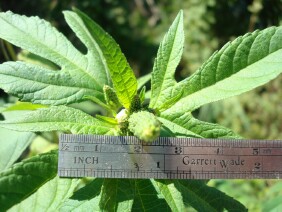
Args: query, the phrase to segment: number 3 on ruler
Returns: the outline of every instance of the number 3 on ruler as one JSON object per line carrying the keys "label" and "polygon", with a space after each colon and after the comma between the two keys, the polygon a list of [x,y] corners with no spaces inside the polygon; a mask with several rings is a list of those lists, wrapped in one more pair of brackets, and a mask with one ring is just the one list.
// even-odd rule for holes
{"label": "number 3 on ruler", "polygon": [[182,152],[182,147],[175,147],[175,154],[181,154]]}

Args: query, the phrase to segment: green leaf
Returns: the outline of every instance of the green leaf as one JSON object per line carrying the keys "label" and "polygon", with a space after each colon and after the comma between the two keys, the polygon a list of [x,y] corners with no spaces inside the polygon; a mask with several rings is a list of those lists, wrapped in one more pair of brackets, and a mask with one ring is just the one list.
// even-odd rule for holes
{"label": "green leaf", "polygon": [[26,110],[35,110],[41,108],[45,108],[48,106],[38,104],[34,104],[27,102],[16,102],[16,103],[10,106],[3,110],[3,112],[11,111]]}
{"label": "green leaf", "polygon": [[99,205],[101,188],[104,181],[104,179],[101,179],[97,178],[92,181],[85,186],[74,193],[69,199],[64,201],[61,205],[60,210],[62,212],[67,211],[65,212],[74,211],[98,211],[100,210]]}
{"label": "green leaf", "polygon": [[158,196],[158,194],[154,188],[150,180],[141,180],[119,179],[105,179],[102,190],[100,202],[100,210],[105,211],[157,211],[155,210],[162,211],[170,211],[168,206],[164,199]]}
{"label": "green leaf", "polygon": [[23,50],[17,55],[17,59],[24,62],[38,65],[42,66],[51,70],[57,70],[61,67],[59,67],[55,64],[48,60],[35,54],[29,52],[25,50]]}
{"label": "green leaf", "polygon": [[268,189],[267,190],[265,196],[266,197],[264,201],[261,203],[262,207],[262,211],[268,211],[272,212],[281,211],[282,207],[282,182],[276,181],[276,183],[271,185],[272,186]]}
{"label": "green leaf", "polygon": [[183,16],[183,12],[180,11],[160,45],[158,52],[157,57],[154,64],[152,75],[151,85],[152,89],[150,107],[153,108],[160,108],[165,102],[174,97],[172,92],[176,82],[174,78],[174,74],[177,66],[178,65],[182,55],[184,44]]}
{"label": "green leaf", "polygon": [[98,115],[94,116],[96,117],[96,119],[100,120],[100,121],[108,123],[112,125],[117,125],[118,124],[116,119],[114,118],[109,117],[96,114]]}
{"label": "green leaf", "polygon": [[164,126],[168,129],[169,129],[172,134],[173,132],[173,136],[178,137],[190,137],[201,138],[203,137],[199,135],[190,130],[189,127],[186,127],[180,124],[170,121],[170,120],[159,117],[158,118],[158,119],[163,125]]}
{"label": "green leaf", "polygon": [[72,195],[80,180],[78,179],[60,179],[59,177],[55,177],[55,178],[49,181],[42,186],[33,194],[26,199],[21,202],[10,209],[9,212],[20,211],[24,211],[28,209],[28,211],[32,212],[43,211],[57,211],[62,203],[64,201],[70,197]]}
{"label": "green leaf", "polygon": [[[158,194],[155,189],[150,180],[146,180],[112,179],[99,179],[97,178],[76,192],[74,194],[70,199],[66,200],[61,206],[60,211],[79,211],[83,210],[88,211],[146,211],[153,211],[157,210],[166,211],[171,211],[169,207],[163,198],[158,196]],[[102,185],[103,185],[103,189],[101,190]],[[100,207],[98,206],[100,201]]]}
{"label": "green leaf", "polygon": [[99,105],[104,109],[108,111],[110,113],[112,113],[112,109],[106,104],[98,99],[98,98],[91,96],[84,96],[84,99],[90,100],[98,105]]}
{"label": "green leaf", "polygon": [[99,46],[95,40],[95,36],[93,36],[93,33],[91,28],[89,27],[88,22],[95,22],[92,20],[87,16],[87,21],[82,17],[75,13],[70,11],[64,11],[63,13],[66,21],[73,31],[77,36],[83,43],[87,48],[87,53],[86,57],[88,58],[89,64],[93,64],[92,70],[99,82],[103,82],[107,85],[111,85],[111,80],[110,78],[108,64],[107,64],[101,48]]}
{"label": "green leaf", "polygon": [[[103,99],[103,95],[102,90],[97,92],[95,83],[92,83],[90,78],[82,75],[78,72],[72,74],[62,70],[60,71],[53,71],[34,64],[28,64],[21,62],[7,62],[0,65],[0,87],[8,93],[19,97],[21,101],[30,101],[37,104],[53,105],[70,104],[70,103],[82,101],[85,95],[91,95],[97,97],[95,98]],[[71,69],[67,70],[71,72]]]}
{"label": "green leaf", "polygon": [[182,95],[182,91],[181,91],[173,97],[168,100],[161,105],[161,106],[157,109],[161,112],[169,108],[174,104],[180,99]]}
{"label": "green leaf", "polygon": [[151,80],[151,78],[152,74],[150,73],[148,74],[147,74],[138,78],[137,80],[138,84],[138,90],[140,90],[144,85],[145,87],[145,84]]}
{"label": "green leaf", "polygon": [[171,211],[169,207],[164,198],[159,195],[153,185],[151,181],[153,181],[147,179],[143,180],[139,179],[141,180],[136,180],[132,181],[132,185],[135,191],[134,203],[133,206],[132,211],[144,211],[148,212],[153,211],[151,212],[160,211],[164,212],[168,211]]}
{"label": "green leaf", "polygon": [[185,206],[191,206],[198,211],[209,212],[223,211],[224,208],[228,211],[237,211],[239,212],[248,210],[240,203],[231,197],[228,196],[224,193],[214,188],[207,186],[205,181],[197,180],[173,180],[175,181],[167,180],[157,180],[157,185],[161,190],[165,197],[167,202],[177,208],[173,211],[181,211],[182,207],[175,204],[179,204],[178,199],[182,197]]}
{"label": "green leaf", "polygon": [[5,120],[0,122],[0,126],[5,128],[20,131],[28,131],[32,132],[47,131],[59,131],[70,132],[74,134],[105,134],[112,130],[112,125],[102,122],[87,114],[79,110],[72,108],[64,106],[51,106],[53,107],[38,109],[38,110],[26,113],[24,116],[12,119]]}
{"label": "green leaf", "polygon": [[141,105],[144,103],[145,99],[146,88],[147,87],[143,86],[139,94]]}
{"label": "green leaf", "polygon": [[[109,71],[113,84],[113,86],[121,103],[122,103],[124,107],[129,108],[131,100],[137,91],[137,81],[134,74],[120,48],[116,43],[112,37],[108,34],[97,24],[87,16],[87,15],[76,9],[75,10],[76,14],[79,16],[90,33],[93,40],[100,49],[106,61]],[[71,14],[75,17],[75,12]]]}
{"label": "green leaf", "polygon": [[133,203],[134,195],[134,191],[131,186],[132,180],[126,179],[105,179],[102,188],[101,193],[101,197],[99,205],[101,211],[131,211],[131,210]]}
{"label": "green leaf", "polygon": [[27,147],[28,147],[35,136],[33,133],[27,132],[18,132],[0,128],[0,136],[1,134],[0,143],[0,147],[1,145],[0,152],[0,172],[5,170],[11,167],[14,163],[21,155]]}
{"label": "green leaf", "polygon": [[193,117],[191,113],[187,112],[189,113],[179,114],[171,114],[163,113],[159,119],[164,125],[177,135],[180,136],[196,137],[211,138],[215,138],[236,139],[242,139],[242,137],[235,133],[231,130],[227,128],[220,125],[201,121]]}
{"label": "green leaf", "polygon": [[273,27],[260,31],[256,31],[245,35],[236,39],[230,43],[226,44],[222,49],[214,54],[197,72],[187,79],[179,83],[175,88],[175,94],[182,90],[183,92],[182,99],[170,108],[167,113],[174,114],[182,114],[189,111],[193,111],[201,106],[205,104],[223,99],[229,97],[237,95],[255,88],[268,82],[278,76],[282,71],[282,27]]}
{"label": "green leaf", "polygon": [[276,212],[281,211],[282,207],[282,195],[280,195],[275,197],[274,197],[271,199],[267,201],[263,204],[263,211],[274,212]]}
{"label": "green leaf", "polygon": [[163,195],[168,205],[170,206],[171,210],[177,212],[177,211],[181,212],[185,210],[185,206],[183,200],[182,195],[175,187],[173,183],[174,182],[166,183],[162,183],[165,181],[152,180],[153,185],[156,187],[157,191]]}
{"label": "green leaf", "polygon": [[0,13],[0,22],[1,28],[0,33],[0,37],[8,41],[17,46],[27,50],[32,53],[49,60],[61,68],[58,70],[52,70],[41,65],[29,64],[22,62],[8,62],[0,65],[0,87],[9,93],[15,95],[24,101],[31,101],[34,103],[53,105],[68,104],[81,101],[84,95],[90,95],[103,100],[103,95],[102,88],[107,82],[106,78],[97,78],[97,73],[102,70],[97,70],[97,66],[90,54],[82,55],[66,38],[47,22],[36,17],[29,17],[17,15],[10,12],[5,13]]}
{"label": "green leaf", "polygon": [[58,153],[57,151],[53,151],[48,153],[43,154],[32,157],[14,165],[6,171],[0,173],[0,200],[1,210],[5,210],[18,203],[30,195],[35,191],[42,185],[49,180],[55,177],[57,173]]}
{"label": "green leaf", "polygon": [[114,112],[115,113],[122,107],[121,103],[120,103],[117,95],[114,89],[109,86],[105,85],[103,88],[104,93],[104,97],[107,104]]}

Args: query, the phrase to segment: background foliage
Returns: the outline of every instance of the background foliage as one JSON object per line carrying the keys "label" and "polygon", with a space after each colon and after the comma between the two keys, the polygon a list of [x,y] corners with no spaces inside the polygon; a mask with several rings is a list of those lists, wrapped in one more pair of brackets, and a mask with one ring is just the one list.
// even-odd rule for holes
{"label": "background foliage", "polygon": [[[71,32],[64,21],[61,11],[75,6],[86,13],[98,23],[116,39],[135,71],[137,76],[142,76],[151,71],[154,58],[160,41],[179,9],[184,9],[185,41],[184,56],[178,68],[176,75],[177,80],[183,79],[196,70],[211,54],[214,50],[219,48],[229,40],[247,32],[265,28],[269,26],[282,24],[282,0],[209,0],[205,1],[189,0],[184,1],[178,0],[136,0],[132,1],[114,0],[51,0],[31,1],[1,0],[0,7],[2,11],[11,10],[17,14],[36,15],[49,21],[61,31],[79,48],[83,50],[85,48]],[[221,124],[232,129],[246,138],[259,139],[282,139],[282,91],[281,87],[282,81],[282,75],[266,85],[240,96],[208,105],[197,111],[195,115],[203,120]],[[242,180],[227,181],[219,180],[212,180],[208,184],[215,186],[244,203],[249,209],[269,211],[274,208],[281,209],[281,182],[270,180],[254,180],[250,181]],[[37,135],[22,158],[49,150],[56,147],[57,135],[49,133]],[[18,51],[6,43],[1,42],[0,62],[16,59],[13,50]],[[90,113],[104,113],[87,102],[76,106]],[[17,100],[1,91],[0,102],[0,111],[2,106],[16,101]]]}

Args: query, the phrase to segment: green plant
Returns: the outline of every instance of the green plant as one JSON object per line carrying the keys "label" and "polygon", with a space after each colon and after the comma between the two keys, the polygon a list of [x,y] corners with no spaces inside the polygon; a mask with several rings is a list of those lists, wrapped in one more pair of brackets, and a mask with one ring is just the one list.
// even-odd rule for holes
{"label": "green plant", "polygon": [[[39,210],[62,211],[76,210],[105,211],[148,211],[152,210],[173,211],[184,211],[188,206],[200,211],[242,211],[246,210],[242,204],[218,190],[206,185],[206,181],[194,180],[153,180],[98,179],[61,179],[56,177],[57,165],[57,151],[53,151],[31,157],[12,165],[30,142],[32,136],[31,132],[57,131],[78,134],[136,135],[149,142],[159,136],[218,138],[242,138],[231,130],[222,126],[201,121],[193,117],[192,112],[205,104],[243,93],[270,81],[282,72],[282,27],[273,27],[244,35],[225,45],[222,49],[215,53],[190,77],[180,82],[175,82],[174,73],[183,52],[184,39],[182,10],[178,15],[160,45],[153,69],[151,81],[150,103],[146,105],[145,96],[144,79],[138,83],[120,48],[106,32],[80,10],[75,10],[63,13],[68,24],[87,48],[88,52],[84,55],[73,46],[67,39],[47,22],[36,17],[21,16],[8,12],[0,14],[0,37],[40,57],[40,64],[20,61],[0,64],[0,85],[6,92],[16,96],[22,101],[28,101],[34,104],[20,103],[1,109],[6,120],[0,122],[1,127],[11,130],[30,132],[26,134],[14,134],[15,146],[19,145],[19,136],[24,144],[15,149],[9,148],[0,156],[6,158],[9,154],[13,155],[12,161],[5,159],[0,176],[0,209],[5,210],[13,206],[12,210],[29,209],[35,211]],[[106,110],[105,116],[99,115],[93,117],[67,104],[91,100]],[[138,121],[143,117],[149,119],[151,124],[148,128]],[[6,129],[2,133],[12,133]],[[9,141],[0,145],[8,145]],[[12,116],[8,111],[13,111]],[[140,127],[145,130],[140,132]]]}

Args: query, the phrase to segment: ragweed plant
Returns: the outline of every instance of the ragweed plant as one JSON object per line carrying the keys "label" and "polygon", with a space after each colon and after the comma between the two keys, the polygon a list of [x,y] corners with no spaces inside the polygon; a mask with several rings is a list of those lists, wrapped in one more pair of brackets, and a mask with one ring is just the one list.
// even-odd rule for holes
{"label": "ragweed plant", "polygon": [[[112,37],[85,14],[75,8],[74,11],[65,11],[64,16],[69,26],[87,49],[87,53],[83,54],[49,23],[36,17],[29,17],[17,15],[10,12],[0,13],[0,37],[5,40],[41,58],[41,63],[33,63],[26,61],[6,62],[0,65],[0,87],[10,94],[18,97],[20,101],[33,103],[21,103],[2,109],[5,119],[0,122],[1,132],[6,140],[0,146],[7,147],[11,136],[6,129],[25,132],[16,143],[17,148],[7,148],[1,158],[2,164],[0,178],[0,201],[1,209],[40,211],[154,211],[185,211],[189,206],[201,211],[243,211],[247,209],[239,202],[218,190],[206,185],[206,181],[188,180],[161,180],[93,179],[86,181],[82,179],[61,179],[57,177],[57,151],[53,151],[28,158],[18,163],[13,164],[29,143],[33,132],[55,131],[76,134],[123,135],[133,135],[146,142],[151,142],[160,136],[237,139],[242,138],[231,130],[217,124],[203,122],[193,117],[192,112],[203,105],[243,93],[264,84],[278,76],[282,71],[282,27],[271,27],[261,31],[256,31],[237,38],[212,55],[193,75],[179,82],[174,79],[174,73],[181,59],[184,44],[183,15],[181,10],[162,40],[155,60],[151,77],[151,90],[147,93],[144,85],[144,79],[137,80],[123,53]],[[70,106],[71,103],[80,102],[90,100],[106,110],[105,115],[92,116]],[[5,110],[26,110],[17,116],[5,116]]]}

